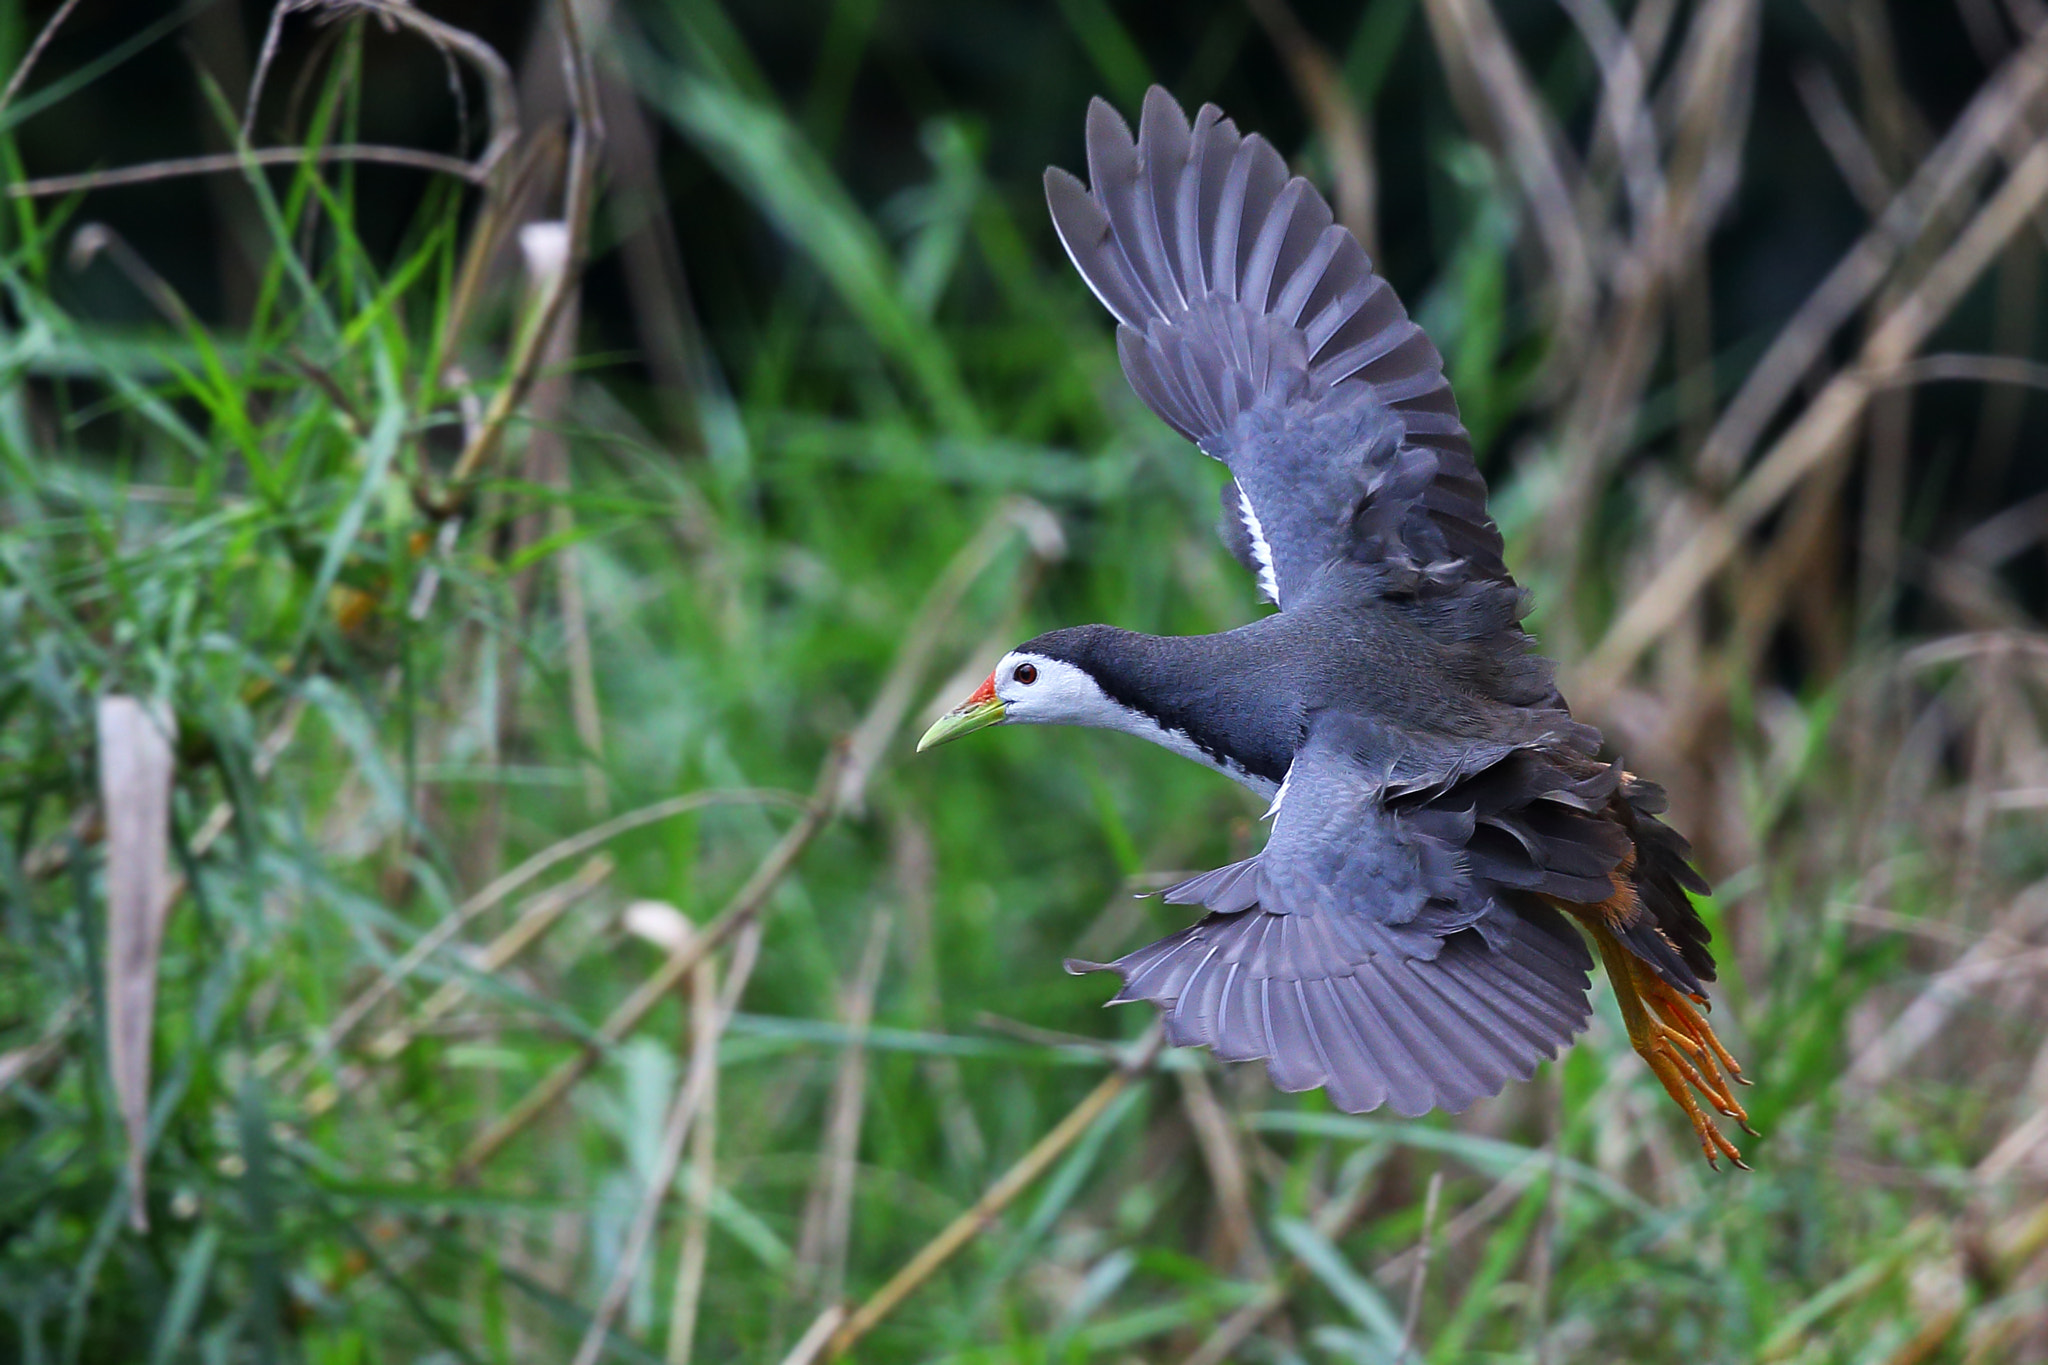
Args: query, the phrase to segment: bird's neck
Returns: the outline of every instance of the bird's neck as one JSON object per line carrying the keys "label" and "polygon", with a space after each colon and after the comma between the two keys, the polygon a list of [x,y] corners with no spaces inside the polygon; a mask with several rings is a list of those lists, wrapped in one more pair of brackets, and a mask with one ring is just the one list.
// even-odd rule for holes
{"label": "bird's neck", "polygon": [[1140,737],[1230,776],[1268,799],[1283,779],[1292,756],[1294,723],[1286,718],[1286,699],[1265,695],[1272,679],[1254,643],[1241,632],[1189,637],[1151,636],[1098,625],[1055,634],[1063,656],[1085,669],[1115,705],[1089,722]]}

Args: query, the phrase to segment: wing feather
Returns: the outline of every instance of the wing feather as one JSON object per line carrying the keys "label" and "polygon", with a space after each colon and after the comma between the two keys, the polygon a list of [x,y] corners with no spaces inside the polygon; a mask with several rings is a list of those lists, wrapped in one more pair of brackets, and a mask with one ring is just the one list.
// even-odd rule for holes
{"label": "wing feather", "polygon": [[[1587,1025],[1589,954],[1555,909],[1512,886],[1548,884],[1538,859],[1580,863],[1606,855],[1562,847],[1576,820],[1594,819],[1578,807],[1615,788],[1616,778],[1549,773],[1516,754],[1390,807],[1384,780],[1369,773],[1358,757],[1371,740],[1341,716],[1318,720],[1292,767],[1272,838],[1260,855],[1180,882],[1163,893],[1168,902],[1208,907],[1206,919],[1108,966],[1124,979],[1112,1003],[1146,998],[1161,1007],[1172,1043],[1209,1046],[1222,1060],[1263,1060],[1280,1089],[1327,1088],[1334,1104],[1355,1112],[1386,1104],[1411,1116],[1435,1108],[1458,1110],[1530,1073]],[[1523,846],[1482,818],[1554,824],[1550,837]],[[1490,831],[1501,847],[1467,858],[1462,844]]]}

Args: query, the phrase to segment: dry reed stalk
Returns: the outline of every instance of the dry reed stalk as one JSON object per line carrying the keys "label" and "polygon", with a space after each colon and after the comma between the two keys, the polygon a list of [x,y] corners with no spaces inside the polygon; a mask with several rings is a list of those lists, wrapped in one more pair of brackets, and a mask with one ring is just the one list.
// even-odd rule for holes
{"label": "dry reed stalk", "polygon": [[912,627],[867,714],[848,738],[847,757],[834,798],[839,807],[858,812],[873,769],[898,731],[935,652],[947,641],[952,620],[966,592],[1008,544],[1013,534],[1022,534],[1032,555],[1033,573],[1064,554],[1064,538],[1057,519],[1042,505],[1026,497],[1005,499],[942,571],[914,616]]}
{"label": "dry reed stalk", "polygon": [[717,1107],[718,1079],[715,1053],[719,988],[715,961],[708,957],[699,963],[690,976],[692,1057],[691,1068],[707,1067],[708,1080],[691,1137],[691,1155],[682,1238],[671,1304],[664,1365],[690,1365],[708,1255],[711,1202],[716,1189]]}
{"label": "dry reed stalk", "polygon": [[[1701,249],[1734,186],[1741,137],[1747,126],[1756,49],[1756,0],[1717,0],[1696,10],[1666,89],[1676,108],[1668,165],[1661,170],[1654,214],[1639,221],[1626,249],[1613,253],[1608,283],[1612,300],[1584,348],[1585,363],[1567,402],[1554,443],[1564,464],[1543,537],[1547,556],[1566,568],[1564,595],[1572,596],[1587,520],[1599,502],[1597,489],[1625,442],[1654,369],[1673,294],[1689,281],[1698,308],[1705,289]],[[1689,348],[1680,372],[1696,373],[1704,361]],[[1654,125],[1636,136],[1655,146]],[[1638,118],[1650,117],[1644,104]]]}
{"label": "dry reed stalk", "polygon": [[621,814],[539,851],[465,900],[455,911],[418,939],[413,947],[344,1008],[329,1025],[288,1084],[301,1086],[316,1066],[339,1047],[369,1013],[429,957],[451,941],[469,923],[558,864],[581,855],[629,831],[698,810],[726,804],[782,804],[803,808],[802,798],[780,789],[738,789],[685,794]]}
{"label": "dry reed stalk", "polygon": [[474,1137],[455,1163],[450,1179],[466,1183],[508,1142],[556,1104],[652,1011],[706,956],[752,922],[780,882],[832,815],[830,796],[844,764],[845,745],[834,744],[821,768],[818,786],[796,822],[771,849],[743,886],[695,938],[676,950],[609,1015],[596,1030],[597,1039],[556,1067],[511,1108]]}
{"label": "dry reed stalk", "polygon": [[[470,484],[493,457],[513,414],[523,403],[539,372],[545,351],[581,277],[588,250],[588,236],[603,129],[589,56],[582,40],[573,0],[559,0],[557,8],[566,79],[574,115],[565,176],[563,220],[569,227],[563,267],[542,305],[532,312],[518,339],[508,375],[493,394],[477,432],[458,456],[441,489],[421,495],[425,504],[444,516],[459,511]],[[390,0],[373,0],[382,10]]]}
{"label": "dry reed stalk", "polygon": [[1969,287],[2048,196],[2048,141],[2030,152],[1904,300],[1875,328],[1856,363],[1833,378],[1745,479],[1627,604],[1582,668],[1575,691],[1597,709],[1611,696],[1632,666],[1740,548],[1743,538],[1812,472],[1841,453],[1876,388],[1871,377],[1896,370],[1951,311]]}
{"label": "dry reed stalk", "polygon": [[[1587,159],[1590,172],[1599,168],[1602,155],[1610,150],[1619,167],[1635,230],[1639,235],[1661,214],[1666,188],[1658,158],[1658,133],[1647,103],[1649,82],[1642,58],[1605,0],[1559,0],[1600,66],[1603,89],[1594,144]],[[1581,212],[1591,221],[1596,211],[1589,208]]]}
{"label": "dry reed stalk", "polygon": [[241,140],[246,144],[252,139],[254,123],[265,81],[281,40],[283,21],[294,12],[328,11],[337,16],[357,11],[377,14],[387,25],[409,29],[441,52],[457,54],[473,68],[485,90],[489,139],[473,165],[477,183],[487,183],[519,138],[518,101],[510,70],[496,50],[470,32],[440,20],[401,0],[280,0],[273,8],[245,98]]}
{"label": "dry reed stalk", "polygon": [[[599,854],[562,882],[531,898],[518,912],[512,925],[486,945],[474,964],[479,973],[494,974],[507,968],[543,937],[567,912],[602,885],[616,868],[609,854]],[[470,992],[465,981],[451,979],[425,1000],[413,1017],[382,1032],[365,1049],[377,1062],[388,1062],[409,1046],[420,1034],[450,1013]]]}
{"label": "dry reed stalk", "polygon": [[783,1358],[780,1365],[812,1365],[826,1349],[827,1345],[846,1319],[848,1309],[842,1304],[832,1304],[823,1309]]}
{"label": "dry reed stalk", "polygon": [[604,29],[598,65],[599,95],[608,131],[609,207],[620,234],[620,256],[630,288],[629,295],[643,356],[669,420],[670,436],[702,446],[700,407],[723,392],[723,384],[697,318],[689,282],[660,175],[658,139],[652,122],[623,68],[621,20],[616,14]]}
{"label": "dry reed stalk", "polygon": [[64,0],[38,33],[9,79],[4,89],[0,89],[0,113],[4,111],[13,101],[46,48],[80,1]]}
{"label": "dry reed stalk", "polygon": [[691,1066],[666,1121],[655,1168],[629,1228],[604,1295],[581,1340],[573,1365],[594,1365],[638,1275],[661,1208],[673,1186],[692,1127],[713,1094],[718,1067],[717,1042],[729,1024],[758,959],[761,933],[759,918],[750,918],[738,935],[710,1028],[693,1039]]}
{"label": "dry reed stalk", "polygon": [[1891,201],[1896,189],[1850,109],[1830,70],[1817,62],[1797,67],[1793,73],[1794,87],[1823,145],[1851,193],[1872,218],[1877,218]]}
{"label": "dry reed stalk", "polygon": [[1408,1359],[1412,1354],[1433,1253],[1436,1220],[1442,1188],[1442,1170],[1433,1170],[1426,1190],[1422,1225],[1404,1312],[1400,1343],[1395,1353],[1397,1361]]}
{"label": "dry reed stalk", "polygon": [[[1202,1345],[1182,1360],[1181,1365],[1224,1365],[1268,1318],[1284,1306],[1305,1275],[1298,1257],[1291,1257],[1283,1270],[1251,1300],[1229,1315]],[[1348,1234],[1365,1213],[1378,1187],[1369,1168],[1346,1195],[1327,1201],[1311,1220],[1311,1225],[1323,1241],[1334,1244]]]}
{"label": "dry reed stalk", "polygon": [[1726,407],[1696,459],[1701,478],[1722,483],[1734,477],[1776,413],[1819,359],[1837,330],[1868,300],[1901,256],[1981,173],[1986,161],[2023,122],[2048,86],[2048,28],[2037,33],[1985,83],[1879,217],[1786,323]]}
{"label": "dry reed stalk", "polygon": [[1284,61],[1297,96],[1322,139],[1334,181],[1336,218],[1357,237],[1369,256],[1378,256],[1376,183],[1370,135],[1363,116],[1328,51],[1309,34],[1285,0],[1248,0],[1248,7]]}
{"label": "dry reed stalk", "polygon": [[886,904],[877,908],[871,919],[867,941],[853,978],[842,994],[840,1014],[850,1036],[836,1073],[827,1112],[817,1174],[807,1200],[797,1246],[795,1273],[799,1284],[809,1288],[821,1305],[839,1301],[843,1293],[859,1143],[865,1102],[868,1054],[866,1038],[895,916]]}
{"label": "dry reed stalk", "polygon": [[8,197],[20,199],[69,195],[88,191],[147,183],[185,176],[243,171],[252,166],[288,166],[304,164],[370,163],[404,167],[453,176],[472,183],[482,183],[484,177],[470,161],[426,150],[375,144],[338,144],[314,148],[278,147],[165,159],[128,167],[51,176],[17,182],[7,188]]}
{"label": "dry reed stalk", "polygon": [[1157,1020],[1129,1051],[1125,1060],[1019,1160],[992,1183],[974,1203],[903,1265],[885,1284],[857,1308],[830,1337],[825,1355],[836,1358],[852,1348],[966,1245],[976,1238],[1107,1110],[1132,1081],[1148,1071],[1164,1046],[1163,1028]]}
{"label": "dry reed stalk", "polygon": [[1174,1073],[1181,1092],[1182,1106],[1206,1166],[1218,1206],[1218,1259],[1226,1269],[1247,1271],[1263,1279],[1272,1275],[1270,1259],[1260,1240],[1250,1201],[1250,1180],[1231,1120],[1219,1103],[1204,1071],[1190,1067]]}
{"label": "dry reed stalk", "polygon": [[[584,751],[580,759],[587,808],[593,817],[605,815],[610,801],[602,765],[604,739],[586,611],[573,536],[575,515],[565,499],[545,510],[545,533],[563,546],[554,556],[573,724]],[[555,319],[553,331],[543,347],[540,370],[529,395],[531,430],[524,459],[524,477],[529,484],[567,494],[571,489],[569,450],[562,428],[571,394],[575,340],[580,314],[580,290],[571,283],[568,300]],[[562,285],[561,276],[569,267],[569,227],[558,220],[525,223],[517,238],[528,277],[528,289],[536,307]],[[542,538],[541,517],[529,514],[515,522],[515,555]],[[508,711],[516,691],[509,680],[516,677],[516,650],[501,667]],[[522,574],[517,594],[524,610],[532,598],[530,572]]]}
{"label": "dry reed stalk", "polygon": [[[907,811],[892,812],[892,863],[903,926],[896,939],[901,948],[904,973],[916,998],[920,1027],[944,1029],[944,1008],[932,917],[935,870],[931,836],[926,826]],[[987,1144],[965,1095],[958,1058],[934,1055],[921,1059],[920,1065],[934,1096],[949,1157],[960,1170],[979,1170],[986,1157]],[[970,658],[986,658],[1016,636],[1012,633],[986,644]],[[943,691],[943,695],[964,695],[974,684],[970,680]]]}
{"label": "dry reed stalk", "polygon": [[1597,286],[1592,263],[1595,257],[1576,212],[1569,177],[1560,159],[1562,144],[1488,0],[1426,0],[1425,11],[1446,67],[1471,73],[1470,86],[1485,100],[1492,131],[1508,170],[1528,203],[1551,267],[1550,332],[1564,341],[1554,359],[1561,368],[1571,365],[1579,341],[1588,335],[1597,305]]}

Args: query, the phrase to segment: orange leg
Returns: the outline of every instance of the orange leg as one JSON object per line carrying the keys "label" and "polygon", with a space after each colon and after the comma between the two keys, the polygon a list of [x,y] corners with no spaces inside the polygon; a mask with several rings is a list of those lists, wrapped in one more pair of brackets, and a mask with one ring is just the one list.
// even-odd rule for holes
{"label": "orange leg", "polygon": [[1720,1114],[1734,1119],[1748,1132],[1747,1114],[1731,1093],[1729,1080],[1743,1083],[1741,1070],[1692,1000],[1667,984],[1623,945],[1596,916],[1581,915],[1581,921],[1596,942],[1619,1001],[1630,1042],[1674,1101],[1686,1112],[1709,1163],[1718,1167],[1718,1157],[1726,1155],[1735,1166],[1749,1170],[1736,1146],[1722,1133],[1699,1102],[1703,1098]]}

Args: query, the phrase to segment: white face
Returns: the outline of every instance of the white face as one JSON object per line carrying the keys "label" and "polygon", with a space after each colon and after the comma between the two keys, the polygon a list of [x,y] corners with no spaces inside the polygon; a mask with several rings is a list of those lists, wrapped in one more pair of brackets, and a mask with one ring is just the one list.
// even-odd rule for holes
{"label": "white face", "polygon": [[1003,723],[1083,725],[1122,729],[1127,727],[1129,713],[1111,700],[1087,673],[1069,663],[1025,651],[1013,651],[1005,656],[994,672],[995,692],[1004,705]]}

